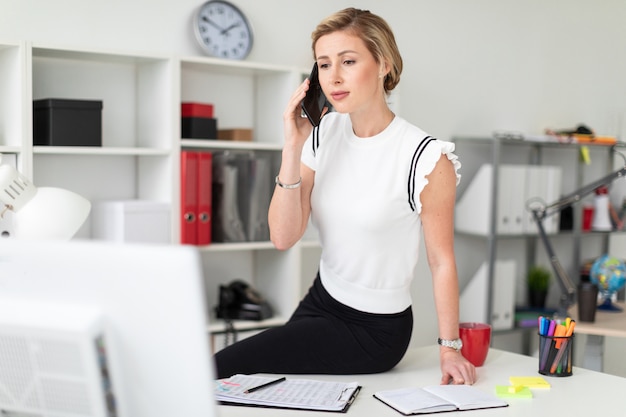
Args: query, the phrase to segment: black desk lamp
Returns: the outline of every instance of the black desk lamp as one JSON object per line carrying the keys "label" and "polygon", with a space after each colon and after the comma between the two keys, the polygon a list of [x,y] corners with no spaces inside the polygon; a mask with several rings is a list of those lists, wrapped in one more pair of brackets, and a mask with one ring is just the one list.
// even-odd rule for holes
{"label": "black desk lamp", "polygon": [[543,225],[543,220],[547,217],[581,200],[581,198],[593,192],[599,187],[607,185],[616,179],[621,177],[626,176],[626,165],[620,169],[563,197],[555,202],[548,205],[534,204],[538,201],[532,201],[526,207],[532,212],[533,218],[537,225],[538,231],[561,289],[561,294],[559,306],[557,314],[562,317],[567,317],[569,307],[575,303],[575,296],[576,288],[559,261],[556,255]]}

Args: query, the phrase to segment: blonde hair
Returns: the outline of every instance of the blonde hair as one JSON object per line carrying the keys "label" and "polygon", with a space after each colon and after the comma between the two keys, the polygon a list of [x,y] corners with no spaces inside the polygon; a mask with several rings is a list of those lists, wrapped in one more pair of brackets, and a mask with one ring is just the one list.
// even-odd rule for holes
{"label": "blonde hair", "polygon": [[312,48],[315,59],[315,44],[322,36],[339,31],[345,31],[361,38],[378,64],[385,62],[389,63],[389,73],[385,76],[384,89],[387,94],[396,87],[399,82],[403,66],[402,58],[398,49],[393,32],[385,20],[367,10],[352,8],[347,8],[328,17],[321,22],[312,33]]}

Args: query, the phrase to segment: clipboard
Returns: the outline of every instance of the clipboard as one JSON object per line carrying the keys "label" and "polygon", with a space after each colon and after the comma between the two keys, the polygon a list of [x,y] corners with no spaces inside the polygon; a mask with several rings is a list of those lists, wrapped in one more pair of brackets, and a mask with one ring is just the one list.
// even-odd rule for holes
{"label": "clipboard", "polygon": [[308,379],[287,379],[279,384],[272,385],[265,389],[248,394],[243,393],[248,389],[272,381],[276,377],[270,377],[238,374],[228,378],[217,380],[214,393],[219,404],[224,405],[284,409],[346,413],[360,392],[361,386],[356,382],[347,383],[334,381],[324,381]]}

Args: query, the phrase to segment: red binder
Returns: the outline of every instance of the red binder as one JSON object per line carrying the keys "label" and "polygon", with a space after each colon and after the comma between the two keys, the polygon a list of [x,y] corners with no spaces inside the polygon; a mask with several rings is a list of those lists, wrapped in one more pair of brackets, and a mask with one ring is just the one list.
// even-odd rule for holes
{"label": "red binder", "polygon": [[209,152],[198,152],[199,161],[198,178],[198,207],[197,212],[198,216],[197,221],[197,245],[207,245],[211,243],[212,204],[212,154]]}
{"label": "red binder", "polygon": [[197,152],[189,151],[181,151],[181,244],[197,244],[198,238],[197,218],[198,214],[198,189],[199,167],[199,156]]}

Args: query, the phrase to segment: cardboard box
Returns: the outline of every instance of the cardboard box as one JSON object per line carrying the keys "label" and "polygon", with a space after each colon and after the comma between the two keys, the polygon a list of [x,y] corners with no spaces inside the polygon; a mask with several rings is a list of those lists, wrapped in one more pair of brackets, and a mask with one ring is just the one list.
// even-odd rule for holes
{"label": "cardboard box", "polygon": [[102,101],[92,100],[51,99],[36,100],[33,103],[33,145],[61,146],[102,146]]}
{"label": "cardboard box", "polygon": [[253,129],[239,129],[219,129],[217,135],[218,139],[222,140],[245,141],[253,141]]}

